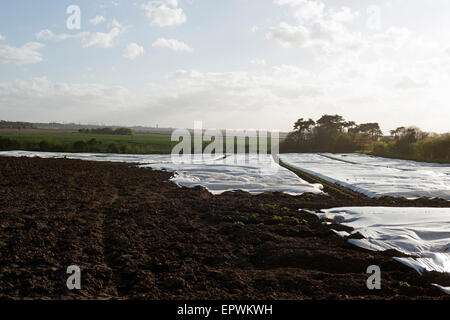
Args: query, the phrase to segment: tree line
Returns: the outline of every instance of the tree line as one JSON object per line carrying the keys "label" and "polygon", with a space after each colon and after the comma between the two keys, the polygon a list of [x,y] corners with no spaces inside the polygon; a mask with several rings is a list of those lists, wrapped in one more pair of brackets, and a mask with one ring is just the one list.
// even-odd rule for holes
{"label": "tree line", "polygon": [[339,115],[324,115],[317,120],[299,118],[294,124],[294,129],[280,145],[280,152],[325,152],[338,153],[361,152],[379,156],[434,162],[450,163],[450,134],[437,134],[425,132],[416,127],[400,127],[390,131],[390,136],[384,136],[377,122],[357,124],[353,121],[348,121]]}
{"label": "tree line", "polygon": [[57,138],[55,139],[51,139],[47,138],[36,141],[24,140],[18,140],[13,138],[0,136],[0,151],[23,150],[32,151],[53,152],[84,153],[82,152],[99,153],[135,154],[170,153],[172,147],[169,141],[166,145],[156,145],[150,141],[137,143],[123,141],[119,141],[110,143],[106,143],[96,138],[79,140],[73,142],[63,141]]}
{"label": "tree line", "polygon": [[82,128],[84,129],[79,129],[78,132],[82,134],[94,134],[115,135],[134,135],[135,133],[132,129],[128,128],[119,128],[115,129],[111,128],[98,128],[88,129]]}
{"label": "tree line", "polygon": [[31,123],[25,122],[16,122],[10,121],[0,120],[0,129],[36,129],[35,125]]}
{"label": "tree line", "polygon": [[372,153],[379,156],[395,158],[408,159],[419,161],[450,163],[450,133],[440,135],[421,131],[418,127],[400,127],[391,131],[390,139],[386,139],[374,143]]}
{"label": "tree line", "polygon": [[283,152],[353,152],[368,148],[383,135],[378,123],[371,123],[357,124],[353,121],[346,121],[341,115],[324,115],[316,121],[310,119],[306,120],[302,118],[296,121],[294,125],[294,130],[289,134],[280,147]]}

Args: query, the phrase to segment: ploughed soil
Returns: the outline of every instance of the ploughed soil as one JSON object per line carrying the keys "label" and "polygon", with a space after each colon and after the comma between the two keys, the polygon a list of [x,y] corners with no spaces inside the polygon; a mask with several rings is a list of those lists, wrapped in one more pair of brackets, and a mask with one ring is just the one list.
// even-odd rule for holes
{"label": "ploughed soil", "polygon": [[[397,252],[371,252],[352,246],[329,229],[346,230],[350,229],[334,223],[329,225],[299,208],[314,210],[340,206],[365,205],[396,206],[450,206],[449,201],[419,199],[414,201],[390,198],[376,200],[354,194],[350,198],[338,192],[327,195],[305,194],[297,197],[276,193],[268,193],[256,196],[243,192],[229,192],[215,197],[203,188],[181,188],[169,181],[171,173],[138,168],[129,164],[92,162],[76,160],[25,158],[0,158],[0,298],[7,299],[370,299],[450,299],[430,283],[450,286],[450,275],[431,272],[420,276],[413,270],[393,260]],[[66,286],[67,266],[78,265],[81,269],[81,290],[69,291]],[[368,290],[366,269],[371,265],[378,265],[381,269],[381,290]]]}

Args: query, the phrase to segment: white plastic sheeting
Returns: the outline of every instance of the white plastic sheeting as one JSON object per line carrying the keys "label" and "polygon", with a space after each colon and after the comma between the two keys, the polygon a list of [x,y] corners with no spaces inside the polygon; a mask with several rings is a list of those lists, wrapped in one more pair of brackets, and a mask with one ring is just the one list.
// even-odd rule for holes
{"label": "white plastic sheeting", "polygon": [[444,287],[437,284],[431,284],[434,286],[438,288],[445,293],[450,295],[450,287]]}
{"label": "white plastic sheeting", "polygon": [[318,176],[328,181],[336,183],[371,197],[390,196],[412,198],[426,197],[433,198],[437,197],[443,199],[450,200],[450,165],[444,165],[375,157],[357,154],[280,154],[280,160],[290,166]]}
{"label": "white plastic sheeting", "polygon": [[172,180],[176,183],[180,185],[191,187],[198,185],[204,186],[214,194],[219,194],[227,191],[240,190],[247,191],[253,194],[265,193],[265,191],[282,192],[293,195],[299,195],[307,192],[314,193],[322,193],[322,185],[318,184],[311,184],[301,179],[290,171],[277,165],[271,156],[251,155],[246,159],[244,155],[230,155],[223,159],[216,159],[208,161],[196,161],[183,164],[172,163],[174,162],[152,164],[143,166],[159,170],[163,169],[177,173]]}
{"label": "white plastic sheeting", "polygon": [[123,162],[140,164],[160,162],[171,162],[171,154],[156,155],[126,154],[88,153],[72,153],[50,152],[21,151],[0,151],[0,156],[11,157],[28,157],[51,158],[62,158],[95,161],[120,162]]}
{"label": "white plastic sheeting", "polygon": [[398,261],[414,269],[421,274],[424,270],[450,273],[450,208],[415,208],[373,207],[344,207],[324,210],[317,214],[320,218],[328,218],[352,227],[363,235],[366,239],[348,239],[349,242],[360,247],[376,251],[381,251],[389,249],[395,249],[415,258],[394,258]]}
{"label": "white plastic sheeting", "polygon": [[58,153],[14,151],[0,152],[0,156],[55,158],[77,159],[95,161],[105,161],[134,163],[157,170],[166,170],[176,173],[172,179],[177,185],[190,187],[203,186],[213,193],[218,194],[228,191],[239,190],[247,191],[253,194],[263,193],[267,191],[276,192],[282,192],[293,195],[299,195],[305,193],[323,193],[321,184],[311,184],[301,179],[297,175],[275,163],[271,155],[248,155],[211,156],[206,159],[194,159],[186,163],[181,163],[177,161],[172,161],[171,155],[133,155],[111,154],[67,153]]}

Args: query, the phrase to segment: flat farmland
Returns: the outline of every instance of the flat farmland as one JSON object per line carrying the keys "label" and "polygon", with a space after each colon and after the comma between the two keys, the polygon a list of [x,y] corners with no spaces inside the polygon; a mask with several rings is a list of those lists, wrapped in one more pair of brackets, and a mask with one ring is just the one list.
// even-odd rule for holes
{"label": "flat farmland", "polygon": [[382,158],[356,154],[302,153],[304,154],[280,154],[281,161],[291,167],[308,173],[332,183],[340,185],[370,197],[381,197],[386,196],[411,198],[429,197],[450,200],[450,165],[427,163],[403,160]]}
{"label": "flat farmland", "polygon": [[[137,153],[169,153],[173,147],[178,142],[171,142],[171,135],[155,134],[117,135],[89,134],[81,134],[76,131],[64,130],[28,129],[20,132],[15,129],[4,129],[0,131],[0,137],[12,139],[16,141],[20,144],[19,150],[46,151],[65,151],[69,152],[84,151],[109,152],[108,148],[111,144],[115,144],[119,152],[121,147],[127,146],[126,150]],[[95,150],[75,150],[73,144],[79,141],[87,141],[95,139],[97,142],[93,148]],[[49,150],[43,150],[39,145],[42,141],[46,141],[53,145]]]}
{"label": "flat farmland", "polygon": [[[169,154],[178,141],[171,141],[171,133],[167,131],[155,133],[137,133],[133,135],[86,134],[73,130],[31,129],[17,130],[19,129],[0,129],[0,146],[0,150],[5,151],[17,150],[32,151],[57,152],[85,152],[108,153],[133,154]],[[267,138],[267,149],[270,153],[271,147],[271,139]],[[247,136],[245,146],[249,151],[249,139]],[[280,144],[283,140],[286,134],[280,133]],[[211,141],[203,141],[204,149]],[[1,140],[2,139],[12,139],[9,143]],[[226,147],[226,139],[224,139],[224,151]],[[237,139],[234,140],[236,145]]]}
{"label": "flat farmland", "polygon": [[[0,157],[0,265],[5,266],[0,273],[0,299],[245,299],[249,300],[282,299],[449,299],[448,295],[430,284],[450,285],[450,274],[425,271],[422,276],[414,270],[392,259],[405,255],[396,251],[371,251],[351,245],[332,230],[352,232],[352,228],[330,221],[326,224],[311,211],[320,209],[348,206],[388,206],[394,199],[347,198],[307,193],[297,196],[271,192],[255,195],[240,191],[213,195],[203,187],[185,188],[169,181],[173,173],[140,168],[133,164],[80,160]],[[69,291],[66,286],[66,267],[73,264],[79,265],[83,273],[81,290]],[[366,287],[367,265],[379,265],[383,272],[382,290],[370,290]],[[396,206],[432,206],[449,205],[448,201],[418,199],[413,201],[398,198]]]}

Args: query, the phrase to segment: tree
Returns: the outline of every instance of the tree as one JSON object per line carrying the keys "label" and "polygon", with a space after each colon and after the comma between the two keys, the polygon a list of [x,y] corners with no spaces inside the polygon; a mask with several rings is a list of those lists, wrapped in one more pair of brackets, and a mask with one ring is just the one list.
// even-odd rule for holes
{"label": "tree", "polygon": [[394,136],[395,140],[401,140],[407,143],[413,143],[417,141],[422,140],[428,137],[430,135],[427,133],[422,131],[420,128],[411,126],[412,127],[400,127],[394,130],[389,131],[393,137]]}
{"label": "tree", "polygon": [[296,121],[294,125],[295,135],[298,141],[299,140],[305,140],[306,136],[306,134],[310,133],[312,128],[316,125],[315,121],[311,119],[307,120],[307,121],[302,118],[301,118]]}
{"label": "tree", "polygon": [[133,135],[135,134],[133,130],[129,128],[117,128],[114,132],[114,134],[121,135]]}
{"label": "tree", "polygon": [[379,140],[377,139],[383,135],[383,134],[378,123],[364,123],[366,124],[362,124],[355,126],[356,127],[352,129],[352,132],[362,134],[369,136],[372,140]]}
{"label": "tree", "polygon": [[344,128],[348,126],[349,124],[344,120],[342,116],[336,115],[323,115],[317,122],[318,126],[323,130],[330,133],[336,133],[340,132]]}
{"label": "tree", "polygon": [[357,124],[353,121],[349,121],[345,123],[344,126],[344,127],[348,129],[348,131],[350,131],[354,129],[356,126],[357,128]]}
{"label": "tree", "polygon": [[390,132],[391,136],[392,136],[396,139],[400,137],[404,132],[405,131],[405,127],[399,127],[394,130],[391,130]]}
{"label": "tree", "polygon": [[359,150],[372,150],[373,143],[378,140],[382,136],[382,132],[378,123],[366,123],[358,125],[355,121],[346,121],[342,116],[325,114],[316,121],[310,119],[306,120],[303,118],[298,119],[294,125],[294,131],[289,134],[283,143],[282,147],[283,151],[292,152],[353,152]]}

